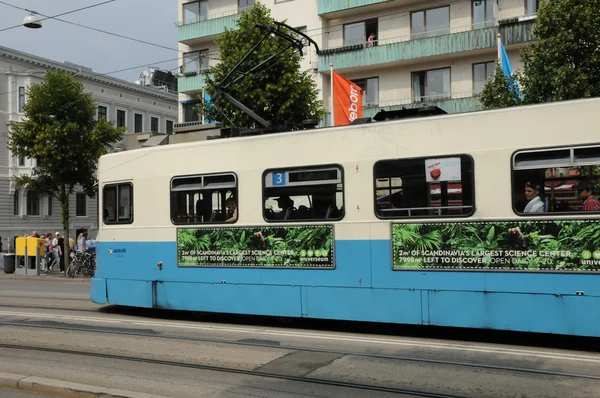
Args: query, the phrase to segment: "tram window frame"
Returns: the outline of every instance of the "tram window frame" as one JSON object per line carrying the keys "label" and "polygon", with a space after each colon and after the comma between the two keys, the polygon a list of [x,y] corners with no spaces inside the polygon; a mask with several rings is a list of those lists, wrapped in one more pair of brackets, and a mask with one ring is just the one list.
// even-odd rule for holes
{"label": "tram window frame", "polygon": [[[134,188],[131,182],[125,183],[113,183],[107,184],[103,186],[102,195],[102,216],[103,214],[102,220],[103,224],[108,225],[132,224],[134,220]],[[130,214],[128,219],[120,218],[119,210],[121,207],[119,201],[120,197],[119,192],[121,186],[129,186],[130,192]],[[116,206],[115,211],[115,221],[107,221],[104,215],[104,210],[106,202],[107,190],[115,188],[115,202]]]}
{"label": "tram window frame", "polygon": [[[545,205],[550,208],[554,208],[558,205],[556,196],[553,197],[555,189],[562,186],[569,187],[574,194],[572,198],[557,198],[566,202],[577,203],[581,203],[574,185],[581,181],[600,181],[600,172],[594,174],[593,166],[600,168],[600,143],[593,144],[569,145],[520,149],[513,152],[511,156],[511,206],[514,213],[521,217],[547,217],[571,215],[598,215],[600,211],[585,211],[580,210],[556,211],[545,210],[539,213],[527,213],[518,210],[528,203],[524,197],[525,182],[529,182],[534,185],[542,185],[546,188],[550,188],[550,201],[545,201]],[[546,173],[561,172],[557,169],[573,169],[587,167],[591,175],[586,176],[576,175],[570,175],[554,177],[545,177]],[[569,181],[574,181],[574,184],[563,184],[556,186],[546,186],[546,178]],[[544,175],[541,180],[526,175],[516,176],[520,172],[529,172],[528,174],[535,172],[541,173],[543,169]],[[536,154],[535,160],[522,160],[518,158],[528,154]],[[595,186],[594,195],[598,197],[600,193],[600,182]],[[590,156],[586,153],[595,148],[598,152],[598,156]],[[557,156],[548,157],[546,162],[542,162],[544,153],[552,154]],[[577,206],[572,203],[570,207]],[[566,187],[563,191],[569,191]]]}
{"label": "tram window frame", "polygon": [[[345,216],[345,173],[342,164],[326,164],[324,165],[317,165],[289,167],[271,168],[264,171],[262,175],[262,211],[263,219],[269,223],[283,223],[322,222],[334,222],[341,221]],[[336,186],[335,194],[337,198],[338,188],[341,190],[341,205],[338,209],[338,204],[336,199],[336,207],[338,213],[336,217],[310,218],[305,218],[275,219],[267,217],[267,213],[270,209],[266,206],[268,198],[275,198],[283,195],[267,196],[267,189],[276,189],[281,191],[296,192],[303,186],[312,187],[320,184],[311,184],[307,183],[299,185],[292,186],[288,189],[276,186],[267,186],[266,180],[270,173],[284,173],[288,179],[289,173],[301,171],[322,171],[329,169],[337,169],[339,173],[339,184],[341,187]],[[291,197],[304,196],[314,196],[309,190],[306,194],[287,194]],[[309,212],[312,208],[312,197],[309,201],[310,207]]]}
{"label": "tram window frame", "polygon": [[[410,220],[419,219],[444,218],[469,218],[475,213],[476,209],[475,176],[475,162],[473,156],[469,154],[464,153],[460,154],[445,154],[406,158],[380,159],[373,166],[373,196],[374,212],[376,217],[383,220],[398,219],[406,219]],[[461,201],[468,203],[470,198],[471,205],[453,206],[447,206],[447,210],[466,208],[471,208],[468,212],[453,214],[423,214],[411,215],[410,211],[415,210],[432,212],[438,210],[443,210],[440,206],[420,207],[416,208],[398,207],[396,213],[409,213],[406,215],[394,215],[386,216],[381,210],[383,206],[378,206],[378,191],[384,190],[385,188],[378,187],[378,180],[381,179],[403,178],[399,172],[397,176],[382,176],[382,173],[378,174],[378,167],[385,163],[395,162],[399,165],[397,169],[402,169],[402,162],[421,162],[424,167],[426,159],[445,159],[448,158],[461,158],[461,190],[466,184],[470,185],[471,194],[469,198],[461,197]],[[470,172],[463,167],[464,162],[468,162]],[[391,192],[393,188],[391,181],[388,190]],[[403,189],[403,185],[398,186]],[[425,182],[427,182],[424,174]]]}
{"label": "tram window frame", "polygon": [[[239,181],[236,173],[229,171],[225,172],[200,174],[180,175],[172,177],[169,184],[169,196],[170,214],[171,222],[175,225],[220,225],[224,224],[229,225],[237,223],[239,219],[239,199],[238,195],[239,187]],[[187,221],[181,221],[177,215],[177,205],[176,192],[195,192],[198,194],[198,199],[194,199],[193,210],[193,215],[190,217],[189,207],[187,207]],[[205,191],[211,200],[207,203],[210,208],[210,219],[206,221],[200,221],[197,207],[199,199],[203,201],[206,199],[200,196],[201,191]],[[226,202],[230,197],[234,198],[237,209],[237,217],[231,221],[227,222]],[[193,189],[193,185],[188,190],[174,190],[174,183],[180,180],[188,180],[195,181],[196,185],[200,180],[200,186]],[[233,186],[222,186],[210,180],[225,176],[229,176],[233,177]],[[222,196],[218,198],[218,209],[215,210],[212,202],[215,192]],[[213,220],[217,211],[221,213],[219,220]],[[205,184],[205,178],[209,179],[209,182]],[[224,182],[225,185],[229,184],[229,182]],[[194,193],[192,198],[196,197]],[[189,206],[188,202],[185,206]]]}

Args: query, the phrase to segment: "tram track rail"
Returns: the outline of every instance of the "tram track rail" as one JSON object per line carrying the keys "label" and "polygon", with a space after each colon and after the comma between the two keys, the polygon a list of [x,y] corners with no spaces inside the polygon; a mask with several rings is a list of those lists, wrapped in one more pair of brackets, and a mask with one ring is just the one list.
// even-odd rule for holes
{"label": "tram track rail", "polygon": [[[587,374],[545,369],[539,369],[461,361],[426,358],[355,351],[320,348],[278,344],[253,340],[235,340],[193,336],[186,336],[158,333],[152,333],[143,331],[117,330],[105,327],[79,326],[46,325],[34,322],[12,322],[0,321],[0,326],[25,327],[33,328],[108,334],[179,341],[191,341],[215,344],[224,344],[238,346],[256,347],[303,352],[308,352],[381,359],[388,360],[423,363],[437,365],[444,365],[511,372],[580,379],[586,379],[600,381],[600,375]],[[5,347],[3,343],[0,347]]]}
{"label": "tram track rail", "polygon": [[277,373],[252,370],[238,369],[233,368],[173,361],[102,353],[54,348],[0,343],[0,348],[29,351],[45,352],[57,354],[74,355],[149,364],[187,368],[225,373],[290,381],[355,389],[408,395],[418,397],[443,398],[462,398],[464,396],[443,394],[407,389],[348,382],[299,376],[295,376]]}

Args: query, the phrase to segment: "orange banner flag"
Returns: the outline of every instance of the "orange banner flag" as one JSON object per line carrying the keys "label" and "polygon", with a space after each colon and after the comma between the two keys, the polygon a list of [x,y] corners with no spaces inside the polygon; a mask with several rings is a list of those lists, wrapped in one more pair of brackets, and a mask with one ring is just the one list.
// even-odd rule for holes
{"label": "orange banner flag", "polygon": [[336,126],[349,124],[354,120],[362,117],[363,113],[362,101],[363,91],[360,87],[333,71],[333,92],[334,114],[334,125]]}

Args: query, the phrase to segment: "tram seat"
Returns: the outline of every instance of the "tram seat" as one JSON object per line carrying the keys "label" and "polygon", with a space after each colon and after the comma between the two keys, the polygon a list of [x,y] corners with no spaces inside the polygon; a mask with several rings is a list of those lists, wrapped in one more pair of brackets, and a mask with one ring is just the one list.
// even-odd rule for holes
{"label": "tram seat", "polygon": [[214,210],[211,215],[211,219],[210,220],[211,222],[218,221],[225,221],[225,218],[221,211],[217,210]]}
{"label": "tram seat", "polygon": [[202,199],[198,199],[196,203],[196,215],[195,213],[196,218],[195,222],[200,222],[211,219],[212,218],[210,206],[210,203]]}
{"label": "tram seat", "polygon": [[325,219],[334,218],[338,217],[338,213],[337,215],[338,210],[336,206],[332,205],[330,205],[327,209],[325,216]]}
{"label": "tram seat", "polygon": [[304,205],[300,205],[296,211],[294,213],[293,218],[296,219],[308,219],[312,218],[310,209],[306,206]]}
{"label": "tram seat", "polygon": [[290,206],[285,210],[284,217],[283,219],[285,220],[292,219],[292,215],[294,210],[294,208]]}

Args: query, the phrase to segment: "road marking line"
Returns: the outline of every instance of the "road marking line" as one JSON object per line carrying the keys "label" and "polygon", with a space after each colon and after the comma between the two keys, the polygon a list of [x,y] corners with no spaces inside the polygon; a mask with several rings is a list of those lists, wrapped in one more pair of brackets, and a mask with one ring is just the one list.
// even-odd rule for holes
{"label": "road marking line", "polygon": [[214,326],[205,326],[176,323],[145,321],[119,320],[108,318],[96,318],[66,315],[0,311],[0,315],[58,319],[90,321],[91,322],[126,324],[145,326],[157,326],[186,329],[216,331],[251,334],[252,333],[267,335],[338,341],[381,344],[401,346],[408,346],[434,348],[452,350],[513,355],[530,355],[542,358],[555,359],[600,363],[600,356],[571,354],[563,353],[547,354],[539,351],[504,348],[496,348],[448,343],[438,343],[416,342],[405,340],[397,340],[374,338],[361,338],[350,336],[295,332],[274,331],[252,328],[245,329]]}

